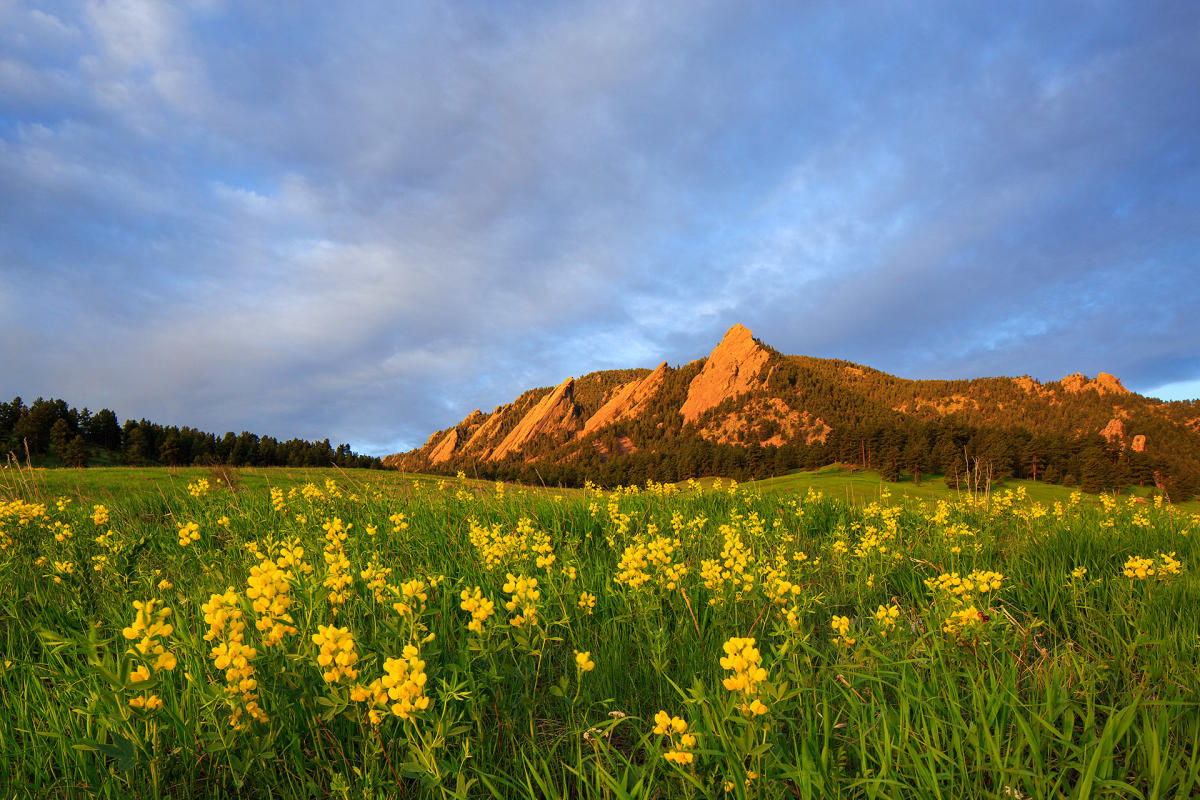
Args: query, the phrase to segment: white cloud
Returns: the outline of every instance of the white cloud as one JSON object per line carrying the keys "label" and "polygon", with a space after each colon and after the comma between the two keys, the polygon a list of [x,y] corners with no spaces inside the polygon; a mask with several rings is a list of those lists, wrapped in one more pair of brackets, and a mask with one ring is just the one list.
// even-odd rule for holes
{"label": "white cloud", "polygon": [[[933,370],[1074,371],[1116,337],[1137,343],[1113,356],[1117,371],[1153,349],[1171,356],[1144,373],[1174,379],[1187,362],[1170,344],[1200,335],[1186,314],[1158,331],[1127,316],[1107,335],[1095,327],[1119,302],[1116,277],[1154,259],[1187,259],[1195,194],[1194,111],[1195,56],[1180,52],[1190,30],[1126,29],[1100,16],[1084,21],[1076,54],[1058,55],[1059,30],[1027,9],[968,22],[849,14],[835,6],[782,13],[778,7],[720,3],[611,3],[521,8],[367,4],[350,13],[330,4],[168,3],[118,0],[41,11],[0,4],[0,27],[14,44],[0,53],[0,257],[39,358],[5,347],[19,379],[80,403],[111,405],[123,414],[177,413],[179,423],[415,444],[478,405],[488,409],[526,389],[594,369],[686,361],[705,354],[729,325],[742,321],[780,350],[844,356],[912,374]],[[1187,299],[1189,284],[1169,269],[1156,302],[1170,310]],[[1154,146],[1170,135],[1182,143],[1172,162]],[[1117,202],[1130,211],[1123,223],[1106,213]]]}

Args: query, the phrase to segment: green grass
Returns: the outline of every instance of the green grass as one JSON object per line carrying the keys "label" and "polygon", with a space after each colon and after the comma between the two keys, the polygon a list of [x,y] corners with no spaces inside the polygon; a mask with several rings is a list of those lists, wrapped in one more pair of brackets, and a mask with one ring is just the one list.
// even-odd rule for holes
{"label": "green grass", "polygon": [[441,479],[430,476],[404,475],[395,472],[378,470],[274,467],[158,467],[110,466],[81,469],[65,468],[41,468],[0,471],[0,492],[12,496],[70,497],[82,501],[102,502],[107,499],[126,500],[132,497],[155,496],[160,498],[185,492],[187,484],[205,478],[214,486],[223,486],[241,492],[265,493],[271,487],[287,489],[311,482],[322,483],[328,477],[350,486],[396,486],[399,482],[418,485],[435,484]]}
{"label": "green grass", "polygon": [[[1062,488],[1029,485],[1024,505],[998,492],[986,508],[956,503],[940,518],[930,500],[956,498],[941,483],[884,485],[892,497],[878,504],[879,482],[859,473],[798,473],[748,486],[610,493],[544,490],[369,471],[245,469],[227,471],[115,468],[11,473],[0,479],[0,495],[30,503],[0,505],[0,719],[0,785],[15,797],[848,797],[1169,798],[1200,794],[1200,582],[1196,575],[1200,521],[1188,511],[1089,499],[1074,506]],[[225,673],[215,667],[201,605],[230,586],[237,592],[265,722],[232,729]],[[351,693],[354,683],[370,684],[408,644],[419,647],[431,706],[411,721],[383,712],[377,727]],[[270,646],[246,590],[260,550],[278,557],[284,539],[305,550],[287,583],[295,632]],[[146,661],[121,633],[134,619],[133,601],[154,599],[171,607],[174,630],[160,641],[179,663],[135,685],[130,671]],[[725,689],[722,644],[734,637],[754,637],[766,675],[751,698]],[[312,635],[330,623],[349,628],[358,655],[356,680],[327,684]],[[538,622],[519,628],[508,625],[506,574],[539,579]],[[950,596],[928,587],[926,579],[975,570],[1001,572],[1001,589]],[[1183,568],[1167,580],[1139,581],[1122,573],[1128,558],[1173,552]],[[481,636],[468,630],[459,592],[478,586],[496,607]],[[393,608],[408,580],[425,580],[423,609],[407,616]],[[659,710],[686,720],[695,744],[653,732]],[[325,579],[343,554],[352,572],[345,601],[336,604]],[[380,602],[362,574],[369,567],[390,569]],[[973,604],[977,611],[957,633],[942,630],[953,613]],[[158,711],[131,709],[129,699],[150,694],[163,700]],[[177,531],[188,521],[199,525],[199,541],[181,547]],[[874,611],[896,604],[896,626],[884,631]],[[350,528],[334,545],[322,525],[335,518]],[[848,617],[852,642],[836,640],[833,616]],[[596,670],[577,673],[575,650],[590,652]],[[673,745],[694,757],[679,767],[662,756]],[[583,590],[597,597],[591,615],[576,604]],[[92,519],[95,504],[105,504],[110,519],[98,527]],[[186,488],[203,477],[212,489],[194,498]],[[753,698],[770,709],[760,717],[742,711]]]}
{"label": "green grass", "polygon": [[[906,497],[925,501],[954,500],[959,491],[947,487],[941,475],[923,476],[920,484],[914,483],[911,474],[905,474],[900,482],[886,482],[878,472],[839,465],[834,465],[815,470],[795,470],[784,476],[757,481],[747,485],[766,492],[805,492],[811,488],[831,496],[836,496],[850,502],[867,502],[878,500],[885,491],[894,498]],[[991,490],[996,493],[1023,488],[1031,501],[1050,504],[1057,501],[1066,503],[1077,487],[1064,486],[1023,479],[1010,479]],[[1133,496],[1152,499],[1154,487],[1128,487],[1118,495],[1123,498]],[[1200,501],[1189,501],[1178,506],[1179,510],[1194,513],[1200,512]]]}
{"label": "green grass", "polygon": [[[372,470],[271,467],[144,467],[112,466],[83,469],[53,468],[0,472],[0,491],[14,497],[35,492],[44,496],[63,496],[98,502],[105,499],[145,495],[160,496],[183,491],[187,484],[202,477],[214,484],[232,485],[237,491],[265,492],[271,486],[287,489],[309,482],[321,483],[330,476],[351,486],[434,486],[442,482],[458,486],[458,479]],[[795,470],[784,476],[746,483],[746,488],[768,493],[803,493],[811,489],[856,505],[879,500],[885,492],[895,499],[908,498],[924,501],[955,501],[959,492],[946,486],[941,475],[925,476],[920,484],[913,483],[911,475],[905,475],[900,482],[885,482],[878,472],[837,465],[814,470]],[[1014,478],[993,490],[997,493],[1023,488],[1031,501],[1044,503],[1067,502],[1076,488]],[[1147,487],[1129,487],[1119,496],[1151,498],[1153,490]],[[1177,505],[1180,511],[1200,514],[1200,500]],[[570,497],[578,493],[569,489],[549,489]],[[711,486],[714,479],[701,479],[701,486]],[[468,479],[465,486],[486,485]],[[1085,502],[1094,503],[1094,496],[1084,495]]]}

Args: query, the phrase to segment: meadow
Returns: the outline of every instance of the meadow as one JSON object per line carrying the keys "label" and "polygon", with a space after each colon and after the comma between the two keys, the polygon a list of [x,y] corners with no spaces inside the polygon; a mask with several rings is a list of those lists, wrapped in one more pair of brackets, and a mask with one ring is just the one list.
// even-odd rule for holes
{"label": "meadow", "polygon": [[1200,514],[1151,497],[1032,494],[1021,484],[980,498],[937,490],[855,491],[839,476],[794,476],[743,486],[726,481],[566,491],[363,470],[112,470],[10,471],[0,481],[0,710],[0,783],[5,797],[437,797],[1168,798],[1200,795],[1200,586],[1196,574]]}

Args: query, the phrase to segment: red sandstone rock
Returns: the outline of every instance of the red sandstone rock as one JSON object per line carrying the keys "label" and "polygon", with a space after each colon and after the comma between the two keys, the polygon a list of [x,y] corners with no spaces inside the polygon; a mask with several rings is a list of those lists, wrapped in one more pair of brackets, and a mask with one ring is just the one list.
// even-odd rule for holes
{"label": "red sandstone rock", "polygon": [[642,379],[633,381],[624,385],[598,410],[585,423],[580,436],[587,435],[613,422],[637,416],[658,391],[662,384],[668,364],[664,361],[653,371]]}
{"label": "red sandstone rock", "polygon": [[574,433],[578,419],[578,410],[572,396],[574,378],[568,378],[534,406],[487,458],[492,461],[500,460],[510,453],[519,451],[524,444],[541,435],[559,433]]}
{"label": "red sandstone rock", "polygon": [[714,407],[726,399],[748,392],[757,387],[756,378],[770,357],[768,351],[754,342],[751,331],[739,324],[729,329],[722,340],[709,356],[700,372],[691,382],[687,397],[680,410],[685,422],[693,422],[704,412]]}
{"label": "red sandstone rock", "polygon": [[443,437],[430,454],[430,461],[434,464],[442,463],[449,460],[454,452],[459,440],[457,428],[453,428]]}
{"label": "red sandstone rock", "polygon": [[1117,441],[1123,444],[1125,439],[1123,423],[1121,419],[1113,418],[1109,422],[1101,431],[1101,435],[1110,443]]}

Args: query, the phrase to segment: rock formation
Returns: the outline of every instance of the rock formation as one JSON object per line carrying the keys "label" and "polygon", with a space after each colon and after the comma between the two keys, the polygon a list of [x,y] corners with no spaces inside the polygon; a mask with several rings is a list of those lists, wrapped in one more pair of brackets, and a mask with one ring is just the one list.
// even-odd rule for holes
{"label": "rock formation", "polygon": [[579,435],[584,436],[594,432],[607,425],[625,419],[637,416],[658,391],[662,384],[668,364],[665,361],[643,379],[630,382],[619,388],[609,400],[588,419]]}
{"label": "rock formation", "polygon": [[730,328],[716,348],[711,353],[700,372],[692,381],[689,387],[687,397],[680,410],[685,422],[693,422],[702,414],[725,400],[748,392],[757,387],[756,378],[770,357],[769,352],[754,341],[750,330],[738,324]]}
{"label": "rock formation", "polygon": [[578,421],[578,410],[572,396],[574,378],[568,378],[536,404],[521,420],[489,455],[488,460],[497,461],[514,452],[518,451],[529,441],[539,436],[574,432]]}
{"label": "rock formation", "polygon": [[1131,393],[1121,382],[1116,376],[1105,372],[1099,372],[1093,384],[1093,388],[1101,394],[1114,394],[1127,395]]}
{"label": "rock formation", "polygon": [[491,450],[486,446],[500,427],[505,406],[501,405],[497,407],[491,415],[487,417],[471,436],[463,450],[471,450],[477,447],[482,448],[478,456],[485,459]]}
{"label": "rock formation", "polygon": [[1110,443],[1116,441],[1123,444],[1125,436],[1123,423],[1121,419],[1117,418],[1113,418],[1109,422],[1101,431],[1101,435]]}
{"label": "rock formation", "polygon": [[1107,394],[1127,395],[1131,393],[1116,376],[1101,371],[1095,380],[1089,380],[1086,375],[1079,373],[1074,373],[1063,378],[1059,383],[1067,393],[1075,394],[1088,390],[1093,390],[1102,395]]}
{"label": "rock formation", "polygon": [[601,472],[635,474],[697,456],[698,469],[710,469],[728,454],[716,448],[782,447],[784,460],[833,456],[825,451],[796,452],[792,449],[834,443],[833,432],[867,422],[898,430],[912,424],[943,421],[984,431],[1027,427],[1031,433],[1056,437],[1061,444],[1098,431],[1111,445],[1145,453],[1148,429],[1157,437],[1153,456],[1165,464],[1179,451],[1200,462],[1200,416],[1193,407],[1145,398],[1128,391],[1114,375],[1100,372],[1093,380],[1080,373],[1044,384],[1028,376],[958,381],[905,379],[844,361],[781,354],[756,342],[748,328],[735,324],[705,359],[674,368],[663,362],[654,369],[606,370],[567,380],[555,388],[533,388],[487,415],[477,409],[456,425],[433,433],[421,448],[385,459],[385,463],[405,469],[450,472],[477,462],[507,462],[489,473],[507,475],[531,471],[508,461],[543,462],[574,468],[556,472],[579,477],[603,462],[632,457],[629,465],[607,464]]}
{"label": "rock formation", "polygon": [[430,454],[430,461],[435,464],[441,463],[449,460],[453,454],[459,439],[457,428],[452,428],[438,443],[433,449]]}

